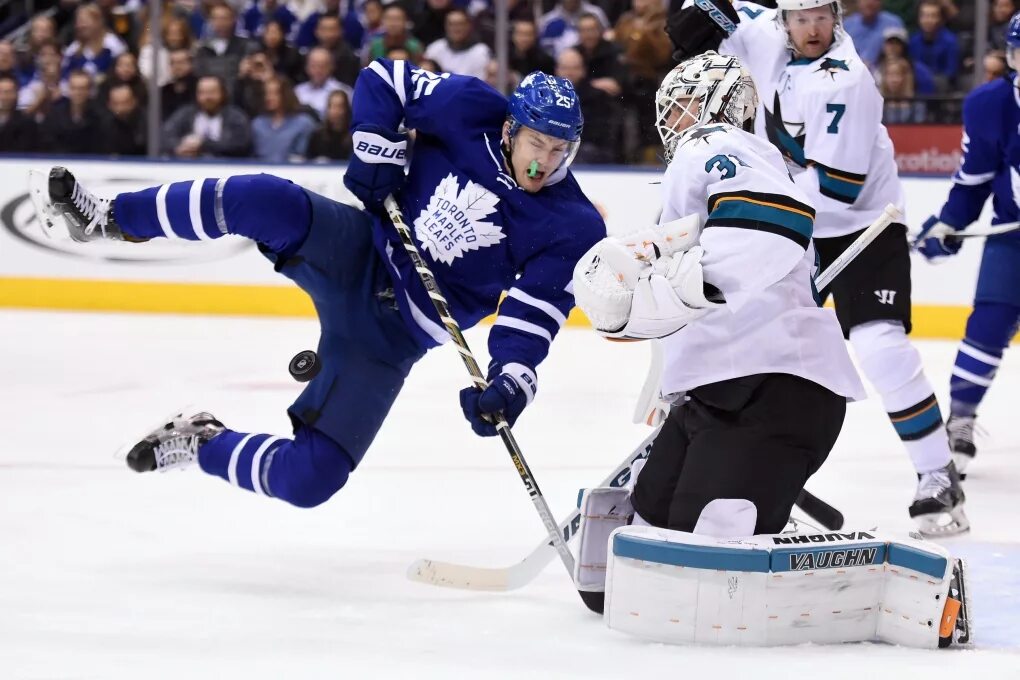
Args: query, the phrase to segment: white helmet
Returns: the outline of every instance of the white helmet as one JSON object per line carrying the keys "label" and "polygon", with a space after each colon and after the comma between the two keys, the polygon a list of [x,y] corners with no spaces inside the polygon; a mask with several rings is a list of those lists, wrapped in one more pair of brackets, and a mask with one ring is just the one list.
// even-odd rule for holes
{"label": "white helmet", "polygon": [[[754,120],[758,104],[757,92],[750,74],[736,57],[719,55],[712,50],[681,63],[666,75],[656,94],[656,127],[664,146],[664,156],[667,163],[671,161],[678,143],[685,132],[709,123],[723,123],[747,129]],[[697,121],[685,130],[675,130],[676,125],[683,117],[684,112]],[[693,112],[695,100],[701,105]],[[681,114],[670,121],[673,112]]]}
{"label": "white helmet", "polygon": [[795,49],[789,36],[785,21],[785,12],[790,11],[810,9],[832,5],[835,18],[832,47],[839,44],[843,37],[844,32],[842,27],[843,21],[843,10],[840,0],[777,0],[777,10],[775,20],[787,35],[787,49]]}

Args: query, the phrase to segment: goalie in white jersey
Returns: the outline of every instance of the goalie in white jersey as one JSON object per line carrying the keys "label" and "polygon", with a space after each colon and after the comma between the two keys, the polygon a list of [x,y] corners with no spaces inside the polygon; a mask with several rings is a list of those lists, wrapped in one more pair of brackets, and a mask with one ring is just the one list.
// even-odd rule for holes
{"label": "goalie in white jersey", "polygon": [[[781,151],[797,185],[817,209],[814,237],[822,270],[831,264],[891,202],[902,211],[904,200],[889,136],[881,122],[883,102],[873,78],[843,30],[841,4],[832,0],[777,0],[778,9],[767,9],[750,2],[721,0],[689,0],[669,18],[667,29],[680,57],[692,56],[709,49],[737,56],[748,66],[760,93],[761,105],[754,131]],[[963,510],[964,496],[952,458],[939,407],[916,350],[906,337],[911,328],[911,288],[909,251],[905,224],[892,224],[820,295],[824,301],[831,293],[843,332],[854,348],[860,368],[879,393],[894,428],[909,454],[920,481],[909,511],[925,535],[943,535],[967,531],[969,524]]]}
{"label": "goalie in white jersey", "polygon": [[662,339],[665,355],[663,391],[687,395],[668,415],[632,490],[610,487],[585,491],[575,580],[579,590],[605,594],[605,619],[610,628],[661,641],[759,645],[876,640],[927,647],[968,639],[962,569],[943,548],[920,541],[889,539],[869,532],[781,536],[799,491],[828,455],[842,427],[847,403],[865,395],[834,313],[816,305],[812,280],[815,258],[811,241],[815,212],[805,193],[792,182],[781,154],[770,143],[748,132],[758,106],[754,83],[737,58],[709,52],[682,63],[667,75],[656,95],[657,125],[669,164],[662,182],[661,225],[598,243],[576,264],[573,283],[575,299],[600,335],[616,340]]}

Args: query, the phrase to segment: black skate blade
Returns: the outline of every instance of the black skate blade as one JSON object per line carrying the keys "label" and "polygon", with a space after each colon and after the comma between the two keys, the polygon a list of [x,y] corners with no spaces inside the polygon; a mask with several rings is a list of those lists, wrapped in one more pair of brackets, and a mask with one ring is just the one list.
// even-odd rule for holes
{"label": "black skate blade", "polygon": [[600,615],[604,614],[605,598],[605,592],[583,591],[578,590],[578,592],[587,608],[593,612]]}

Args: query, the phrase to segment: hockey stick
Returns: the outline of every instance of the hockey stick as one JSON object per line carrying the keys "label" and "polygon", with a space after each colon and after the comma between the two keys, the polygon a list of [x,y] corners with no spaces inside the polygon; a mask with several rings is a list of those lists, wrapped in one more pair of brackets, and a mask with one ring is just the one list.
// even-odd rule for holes
{"label": "hockey stick", "polygon": [[[404,219],[400,207],[392,195],[385,199],[385,208],[400,237],[401,241],[411,260],[441,320],[454,341],[463,362],[476,386],[484,390],[488,385],[462,333],[458,323],[451,315],[447,300],[443,295],[434,276],[422,257],[415,243],[411,232]],[[574,569],[574,560],[548,505],[502,413],[497,413],[494,418],[495,426],[546,529],[554,549],[559,555],[572,581]]]}
{"label": "hockey stick", "polygon": [[[537,577],[553,557],[555,550],[551,541],[545,540],[521,561],[511,566],[499,568],[477,567],[427,559],[419,559],[410,565],[406,576],[411,580],[434,585],[463,589],[494,591],[505,591],[520,588]],[[828,283],[838,274],[893,221],[899,217],[899,211],[890,204],[879,218],[862,233],[816,280]],[[839,510],[803,489],[796,502],[801,509],[827,529],[836,530],[842,527],[844,519]],[[655,429],[599,486],[621,486],[628,480],[632,463],[647,456],[659,429]],[[576,510],[558,526],[564,542],[574,538],[580,520],[580,511]],[[642,398],[639,404],[653,401],[646,396],[657,391],[658,375],[649,375],[642,389]],[[661,344],[652,342],[652,368],[662,365]],[[641,417],[635,411],[635,419]]]}
{"label": "hockey stick", "polygon": [[[1012,232],[1020,229],[1020,222],[1012,222],[980,227],[973,227],[962,230],[956,230],[946,224],[939,222],[924,238],[943,238],[959,239],[979,237],[990,237]],[[916,239],[913,245],[916,248],[920,241]]]}
{"label": "hockey stick", "polygon": [[[556,550],[551,541],[547,538],[521,561],[511,566],[500,568],[476,567],[420,558],[409,567],[407,577],[411,580],[428,584],[463,589],[491,591],[505,591],[517,589],[533,581],[556,555]],[[631,467],[635,462],[648,456],[658,432],[658,427],[628,455],[628,457],[598,486],[621,487],[630,480]],[[564,542],[570,541],[578,530],[581,516],[579,510],[574,510],[571,515],[559,524],[558,531]]]}

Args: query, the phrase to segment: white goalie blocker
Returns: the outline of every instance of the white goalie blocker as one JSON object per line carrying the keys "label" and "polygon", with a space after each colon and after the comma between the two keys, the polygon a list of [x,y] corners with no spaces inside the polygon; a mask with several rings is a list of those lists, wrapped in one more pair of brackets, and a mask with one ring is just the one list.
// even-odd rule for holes
{"label": "white goalie blocker", "polygon": [[[964,596],[951,588],[963,572],[954,570],[957,563],[944,548],[925,541],[888,536],[874,531],[844,531],[819,534],[784,534],[725,539],[646,526],[618,526],[608,535],[608,556],[605,574],[605,621],[609,628],[645,639],[666,643],[753,646],[876,641],[921,648],[934,648],[969,641],[969,628],[958,621]],[[967,638],[956,636],[959,629],[967,630]]]}

